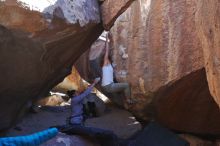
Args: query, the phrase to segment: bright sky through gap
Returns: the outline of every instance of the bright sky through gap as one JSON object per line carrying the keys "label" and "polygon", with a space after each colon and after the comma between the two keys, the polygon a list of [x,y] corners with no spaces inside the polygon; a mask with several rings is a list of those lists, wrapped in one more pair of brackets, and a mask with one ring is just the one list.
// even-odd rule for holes
{"label": "bright sky through gap", "polygon": [[42,12],[44,9],[51,5],[55,5],[53,4],[57,1],[55,0],[17,0],[19,1],[27,4],[28,6],[28,8],[29,6],[31,10],[34,10]]}
{"label": "bright sky through gap", "polygon": [[[17,0],[18,3],[24,8],[28,8],[31,10],[40,12],[45,14],[47,14],[43,16],[49,15],[53,16],[53,13],[56,8],[60,8],[59,12],[57,12],[55,13],[59,14],[62,19],[66,18],[65,19],[66,22],[74,24],[78,23],[81,25],[79,26],[84,26],[89,23],[91,22],[95,22],[96,23],[100,22],[100,17],[99,6],[97,0]],[[4,0],[0,0],[1,1],[6,1]],[[52,18],[51,16],[50,19]]]}

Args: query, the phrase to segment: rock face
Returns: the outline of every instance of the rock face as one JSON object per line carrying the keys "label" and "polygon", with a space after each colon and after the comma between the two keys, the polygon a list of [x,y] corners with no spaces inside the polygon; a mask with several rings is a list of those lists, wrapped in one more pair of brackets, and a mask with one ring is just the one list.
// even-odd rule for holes
{"label": "rock face", "polygon": [[[219,2],[214,0],[209,6],[208,2],[192,0],[191,1],[173,0],[169,1],[155,0],[137,0],[118,18],[111,30],[112,41],[111,45],[112,49],[112,57],[117,80],[121,82],[125,81],[130,83],[132,87],[133,97],[139,100],[139,103],[129,108],[138,116],[147,120],[155,117],[164,125],[175,130],[183,131],[202,134],[220,134],[219,120],[220,112],[218,106],[213,100],[209,92],[206,76],[203,68],[204,64],[203,51],[209,52],[205,57],[207,62],[207,57],[209,63],[206,63],[206,68],[208,75],[209,84],[214,84],[210,86],[216,89],[219,80],[212,81],[218,78],[217,74],[218,58],[218,37],[219,27],[218,22],[214,23],[215,19],[218,15],[217,7]],[[197,24],[198,16],[202,23],[200,33],[204,34],[201,39],[196,30],[199,24]],[[205,18],[196,15],[197,10],[202,11]],[[208,38],[203,42],[206,46],[202,49],[202,42],[204,38]],[[212,75],[214,69],[217,75]],[[200,3],[202,7],[204,10],[199,9]],[[205,22],[211,24],[207,26]],[[216,43],[214,47],[213,40]],[[212,64],[215,59],[215,65]],[[209,15],[205,14],[210,11]]]}
{"label": "rock face", "polygon": [[160,87],[165,86],[169,83],[177,80],[186,75],[203,67],[203,55],[200,43],[195,31],[195,17],[194,10],[196,7],[196,1],[188,1],[187,3],[180,0],[169,2],[164,2],[160,0],[153,1],[147,0],[139,0],[134,2],[130,8],[125,13],[119,17],[111,31],[113,41],[112,45],[113,51],[113,59],[116,66],[115,68],[117,77],[120,81],[127,80],[132,84],[134,93],[149,94],[158,90]]}
{"label": "rock face", "polygon": [[198,10],[196,14],[196,23],[199,37],[201,41],[204,54],[206,72],[209,86],[210,90],[211,93],[218,105],[220,106],[220,52],[219,48],[220,44],[220,20],[218,17],[220,13],[219,5],[220,5],[219,1],[215,0],[210,1],[210,2],[203,0],[199,0],[198,3]]}
{"label": "rock face", "polygon": [[134,0],[119,0],[121,1],[115,0],[105,0],[102,5],[101,7],[103,23],[105,29],[108,30],[114,25],[114,23],[118,16],[120,16],[130,5],[133,1],[136,1]]}
{"label": "rock face", "polygon": [[70,75],[69,75],[60,83],[54,88],[53,87],[53,91],[58,91],[64,93],[66,93],[67,90],[77,90],[81,91],[85,89],[85,83],[84,85],[81,77],[78,72],[75,68],[74,66],[72,69],[72,71]]}
{"label": "rock face", "polygon": [[[58,83],[62,81],[64,77],[70,73],[73,64],[80,55],[89,48],[92,43],[101,33],[103,29],[100,23],[99,12],[99,7],[96,0],[65,1],[61,0],[55,1],[54,4],[44,9],[45,14],[37,11],[31,11],[21,0],[18,2],[14,0],[7,0],[0,3],[0,14],[4,14],[0,16],[0,68],[1,72],[0,85],[0,105],[1,109],[0,116],[0,130],[6,129],[15,122],[20,117],[23,110],[31,101],[46,95],[50,89]],[[28,6],[34,8],[34,6]]]}

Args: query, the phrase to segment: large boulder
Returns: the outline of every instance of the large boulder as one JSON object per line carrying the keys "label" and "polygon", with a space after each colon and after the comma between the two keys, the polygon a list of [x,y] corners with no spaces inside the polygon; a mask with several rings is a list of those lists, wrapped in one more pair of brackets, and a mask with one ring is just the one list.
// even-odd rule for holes
{"label": "large boulder", "polygon": [[[38,99],[48,94],[49,90],[64,79],[64,77],[70,74],[73,64],[82,53],[88,49],[94,40],[96,40],[103,30],[102,26],[100,23],[99,6],[96,0],[78,0],[74,1],[68,0],[65,1],[59,0],[49,3],[45,1],[38,2],[30,1],[28,5],[22,0],[7,0],[0,3],[0,15],[0,68],[1,72],[0,85],[0,119],[0,130],[9,128],[22,114],[26,106],[30,105],[31,100]],[[47,4],[46,7],[42,7],[43,4]]]}
{"label": "large boulder", "polygon": [[[215,102],[209,91],[208,84],[206,79],[205,70],[203,69],[192,73],[188,75],[173,83],[169,84],[165,87],[161,88],[154,97],[153,103],[151,104],[155,105],[154,112],[156,119],[166,126],[172,129],[188,133],[192,133],[206,135],[214,135],[219,136],[220,130],[219,124],[220,120],[220,114],[218,105]],[[146,108],[145,110],[146,114],[148,110],[151,110],[151,108]]]}
{"label": "large boulder", "polygon": [[[111,41],[112,58],[116,77],[119,82],[127,82],[131,84],[133,97],[140,102],[128,108],[137,116],[143,119],[147,120],[156,118],[162,124],[175,130],[203,134],[211,134],[218,135],[220,132],[219,120],[220,122],[220,110],[210,94],[204,70],[204,65],[203,50],[209,50],[215,46],[215,51],[209,51],[208,57],[213,61],[213,54],[218,55],[218,23],[214,21],[218,15],[217,7],[218,1],[213,1],[209,6],[208,2],[203,2],[202,7],[198,7],[201,2],[194,0],[189,1],[175,0],[168,1],[156,0],[138,0],[133,2],[129,8],[117,19],[111,30]],[[202,11],[205,18],[199,18],[203,22],[209,22],[210,25],[203,24],[200,33],[205,32],[205,37],[198,36],[196,29],[200,24],[196,23],[197,19],[196,14],[197,10]],[[218,69],[213,67],[212,70],[208,70],[208,78],[211,74],[214,80],[218,78],[217,73],[213,76],[212,71]],[[202,49],[202,42],[205,38],[206,48]],[[212,86],[216,87],[218,80],[208,83],[217,83]],[[207,62],[206,69],[210,66]],[[216,45],[211,43],[215,40]],[[209,25],[211,28],[209,31]]]}

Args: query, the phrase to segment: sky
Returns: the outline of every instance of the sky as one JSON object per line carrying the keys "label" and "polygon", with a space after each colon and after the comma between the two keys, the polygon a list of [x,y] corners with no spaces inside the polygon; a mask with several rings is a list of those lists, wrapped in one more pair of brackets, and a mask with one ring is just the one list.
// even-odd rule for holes
{"label": "sky", "polygon": [[29,6],[31,10],[36,10],[41,12],[47,7],[54,4],[57,0],[19,0],[17,1],[23,2],[27,4],[29,5],[27,6]]}

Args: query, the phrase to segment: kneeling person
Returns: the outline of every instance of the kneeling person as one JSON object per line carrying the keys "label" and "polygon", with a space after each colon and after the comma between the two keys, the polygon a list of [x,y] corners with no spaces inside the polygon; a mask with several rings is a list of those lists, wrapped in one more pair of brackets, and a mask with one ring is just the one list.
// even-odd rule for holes
{"label": "kneeling person", "polygon": [[93,137],[98,139],[101,145],[102,146],[117,146],[118,144],[118,139],[116,135],[111,131],[103,129],[91,127],[88,127],[84,126],[83,109],[83,100],[86,96],[90,94],[95,84],[99,82],[100,78],[97,78],[90,87],[86,89],[83,93],[79,94],[79,93],[73,90],[72,91],[68,91],[68,95],[70,96],[71,100],[71,108],[72,114],[70,118],[69,125],[58,127],[60,132],[62,132],[71,135],[75,135],[75,134]]}
{"label": "kneeling person", "polygon": [[83,113],[83,99],[88,96],[91,92],[94,86],[98,83],[100,79],[98,78],[95,80],[94,80],[93,84],[82,93],[81,94],[78,92],[74,90],[68,91],[67,93],[68,95],[71,99],[71,109],[72,115],[71,115],[69,123],[72,124],[76,124],[83,125],[84,120]]}

